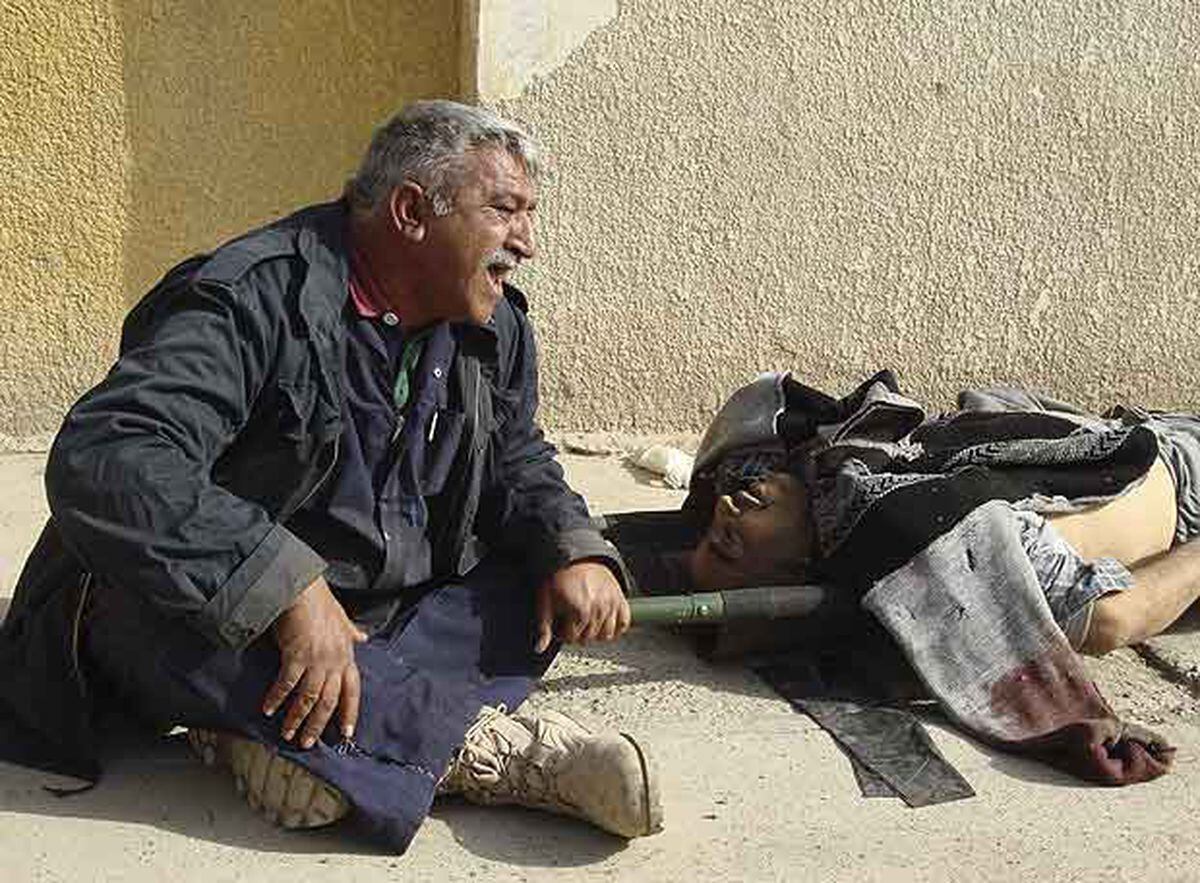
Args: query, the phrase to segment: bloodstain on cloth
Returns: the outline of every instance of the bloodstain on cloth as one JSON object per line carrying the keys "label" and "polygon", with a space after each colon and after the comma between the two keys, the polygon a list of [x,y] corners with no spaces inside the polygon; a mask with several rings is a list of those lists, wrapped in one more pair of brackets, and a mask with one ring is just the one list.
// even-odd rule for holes
{"label": "bloodstain on cloth", "polygon": [[1120,785],[1152,780],[1168,771],[1176,749],[1156,734],[1140,726],[1118,720],[1085,672],[1077,656],[1071,650],[1056,646],[1044,654],[1016,668],[999,678],[992,686],[990,709],[1017,733],[1038,733],[1042,735],[1012,739],[1006,747],[1034,755],[1079,777],[1103,784]]}
{"label": "bloodstain on cloth", "polygon": [[863,607],[880,621],[948,715],[972,734],[996,747],[1032,756],[1089,781],[1115,785],[1146,781],[1169,771],[1173,751],[1162,738],[1120,721],[1095,687],[1052,615],[1007,503],[995,500],[979,505],[896,570],[877,581],[863,599]]}

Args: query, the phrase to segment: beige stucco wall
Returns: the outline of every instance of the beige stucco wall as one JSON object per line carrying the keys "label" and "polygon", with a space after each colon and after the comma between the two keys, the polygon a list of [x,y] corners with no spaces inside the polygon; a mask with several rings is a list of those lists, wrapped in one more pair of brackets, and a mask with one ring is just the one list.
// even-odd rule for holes
{"label": "beige stucco wall", "polygon": [[9,446],[52,427],[85,378],[94,378],[112,351],[113,330],[121,314],[122,239],[124,224],[124,100],[119,23],[107,0],[75,0],[69,3],[25,3],[0,0],[0,446]]}
{"label": "beige stucco wall", "polygon": [[115,350],[121,318],[130,304],[176,260],[303,203],[336,196],[355,164],[375,124],[412,98],[455,94],[459,88],[458,0],[203,0],[0,0],[0,449],[42,445],[71,401],[103,374]]}
{"label": "beige stucco wall", "polygon": [[85,0],[70,3],[0,0],[0,442],[53,429],[65,404],[100,375],[112,353],[121,313],[170,262],[301,203],[335,194],[377,120],[411,97],[476,90],[532,124],[555,156],[541,211],[541,259],[522,272],[544,344],[544,420],[554,429],[698,429],[728,390],[762,368],[791,367],[815,385],[842,390],[880,365],[896,367],[910,390],[942,404],[962,385],[998,379],[1049,388],[1093,406],[1128,398],[1160,405],[1200,406],[1190,381],[1197,373],[1197,137],[1200,112],[1200,11],[1186,0],[1006,0],[982,5],[940,0],[895,5],[866,0],[609,0],[583,7],[560,0],[273,0],[249,5],[226,0]]}
{"label": "beige stucco wall", "polygon": [[463,0],[461,25],[463,37],[461,52],[463,91],[467,98],[491,104],[520,95],[531,81],[556,70],[593,32],[617,15],[619,0],[589,0],[585,3],[578,0]]}
{"label": "beige stucco wall", "polygon": [[545,419],[559,428],[698,429],[724,393],[762,368],[789,367],[819,386],[841,391],[880,365],[897,368],[907,388],[944,406],[961,386],[998,379],[1048,388],[1092,406],[1126,398],[1161,405],[1200,406],[1200,365],[1197,143],[1200,123],[1200,7],[1189,0],[1002,0],[998,2],[838,0],[621,0],[620,15],[503,109],[529,121],[555,154],[557,176],[544,190],[540,260],[523,271],[543,343]]}
{"label": "beige stucco wall", "polygon": [[135,298],[174,261],[302,204],[335,197],[358,161],[374,126],[410,99],[454,94],[458,87],[458,9],[455,0],[188,0],[126,0],[120,3],[125,37],[125,74],[131,166],[125,281],[127,295]]}

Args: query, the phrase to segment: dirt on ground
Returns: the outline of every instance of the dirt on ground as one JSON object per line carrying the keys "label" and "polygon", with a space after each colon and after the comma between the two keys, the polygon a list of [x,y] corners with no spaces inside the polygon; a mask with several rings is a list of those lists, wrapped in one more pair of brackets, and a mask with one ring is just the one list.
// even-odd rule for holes
{"label": "dirt on ground", "polygon": [[[641,627],[614,644],[567,649],[531,701],[634,734],[657,759],[666,826],[659,835],[626,843],[576,821],[533,811],[439,802],[406,856],[387,855],[345,825],[317,832],[282,833],[254,814],[235,792],[229,777],[193,762],[179,738],[149,740],[113,760],[100,787],[63,799],[43,790],[53,780],[29,770],[0,766],[0,880],[263,881],[481,880],[550,881],[891,881],[1188,881],[1200,879],[1200,763],[1200,703],[1180,672],[1200,659],[1200,637],[1186,629],[1173,636],[1174,664],[1155,661],[1153,651],[1125,650],[1085,664],[1116,711],[1159,729],[1179,747],[1174,772],[1152,783],[1116,789],[1091,786],[1026,758],[998,754],[932,717],[929,729],[937,746],[977,791],[974,798],[913,810],[894,799],[864,799],[839,748],[811,720],[799,714],[742,664],[702,661],[685,635]],[[563,459],[568,476],[597,512],[676,508],[685,495],[631,464],[628,454],[657,439],[580,439]],[[7,596],[47,514],[41,488],[42,455],[0,456],[0,596]]]}

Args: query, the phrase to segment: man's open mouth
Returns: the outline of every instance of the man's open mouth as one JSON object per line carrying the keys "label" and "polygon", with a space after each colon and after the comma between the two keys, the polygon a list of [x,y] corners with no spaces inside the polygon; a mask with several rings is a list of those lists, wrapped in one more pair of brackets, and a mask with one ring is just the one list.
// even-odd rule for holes
{"label": "man's open mouth", "polygon": [[503,284],[507,280],[513,269],[513,265],[507,264],[496,263],[488,265],[487,270],[488,277],[495,291],[500,295],[503,291]]}

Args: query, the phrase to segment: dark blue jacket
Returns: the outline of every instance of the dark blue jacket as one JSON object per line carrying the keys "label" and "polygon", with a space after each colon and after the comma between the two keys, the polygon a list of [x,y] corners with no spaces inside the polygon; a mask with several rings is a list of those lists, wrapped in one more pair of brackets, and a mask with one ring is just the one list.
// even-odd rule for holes
{"label": "dark blue jacket", "polygon": [[[177,266],[131,311],[124,324],[119,359],[106,378],[72,408],[53,446],[45,477],[52,516],[21,575],[0,638],[0,717],[39,740],[57,768],[87,773],[93,763],[87,677],[77,660],[77,615],[89,580],[136,590],[168,617],[183,619],[216,644],[240,649],[260,635],[325,566],[322,556],[287,529],[288,518],[321,486],[336,464],[342,425],[341,400],[347,285],[344,205],[335,203],[309,208]],[[531,583],[569,562],[592,556],[619,563],[614,549],[591,527],[584,502],[569,489],[534,418],[537,404],[536,350],[523,295],[511,286],[489,326],[454,326],[459,345],[444,421],[461,427],[453,468],[435,499],[434,572],[447,576],[467,571],[491,548],[527,561]]]}

